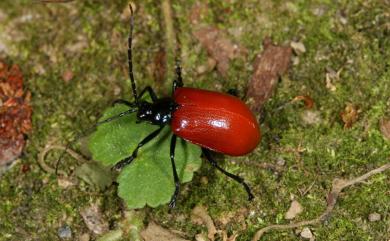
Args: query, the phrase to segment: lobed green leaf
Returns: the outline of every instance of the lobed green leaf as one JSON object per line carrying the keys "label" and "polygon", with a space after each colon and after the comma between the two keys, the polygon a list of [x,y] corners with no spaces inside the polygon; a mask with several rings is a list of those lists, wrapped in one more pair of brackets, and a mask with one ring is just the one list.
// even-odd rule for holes
{"label": "lobed green leaf", "polygon": [[[117,179],[119,184],[118,191],[119,196],[124,200],[129,208],[141,208],[146,205],[155,207],[169,202],[174,190],[174,185],[172,169],[170,158],[170,141],[172,134],[170,127],[166,126],[157,137],[139,149],[137,158],[129,165],[123,168]],[[91,135],[89,142],[89,148],[92,154],[93,159],[101,163],[106,166],[112,166],[124,158],[129,157],[139,142],[149,134],[159,127],[145,123],[136,123],[136,115],[133,113],[99,126],[95,132]],[[192,181],[193,173],[201,166],[201,151],[199,147],[195,145],[178,138],[175,153],[175,159],[176,167],[181,183]],[[117,105],[106,110],[100,121],[116,115],[129,109],[124,105]]]}

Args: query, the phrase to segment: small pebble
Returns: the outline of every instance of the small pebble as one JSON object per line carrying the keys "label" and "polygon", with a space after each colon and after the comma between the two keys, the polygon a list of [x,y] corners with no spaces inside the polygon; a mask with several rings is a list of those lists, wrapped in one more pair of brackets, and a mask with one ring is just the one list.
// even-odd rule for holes
{"label": "small pebble", "polygon": [[90,235],[87,233],[82,234],[79,238],[79,241],[90,241]]}
{"label": "small pebble", "polygon": [[203,185],[207,185],[208,183],[208,178],[206,176],[202,176],[200,180]]}
{"label": "small pebble", "polygon": [[306,52],[306,49],[303,43],[301,42],[296,42],[292,41],[290,44],[291,48],[293,48],[294,52],[298,55]]}
{"label": "small pebble", "polygon": [[299,58],[300,57],[294,56],[292,58],[292,62],[293,66],[295,66],[299,65],[299,61],[300,63]]}
{"label": "small pebble", "polygon": [[312,9],[312,13],[317,16],[319,16],[319,17],[324,15],[328,10],[328,8],[324,5],[320,5],[318,6],[317,6]]}
{"label": "small pebble", "polygon": [[304,124],[311,125],[319,124],[321,121],[321,117],[319,112],[317,111],[310,110],[306,110],[301,114],[301,118]]}
{"label": "small pebble", "polygon": [[207,66],[205,65],[201,65],[196,68],[196,72],[199,74],[205,74],[203,73],[207,72]]}
{"label": "small pebble", "polygon": [[348,19],[345,17],[341,16],[340,15],[339,20],[341,23],[341,24],[346,25],[348,23]]}
{"label": "small pebble", "polygon": [[206,236],[205,234],[201,233],[199,235],[198,233],[195,237],[195,240],[198,241],[209,241],[209,240]]}
{"label": "small pebble", "polygon": [[284,218],[290,220],[293,219],[299,214],[303,211],[303,207],[301,205],[298,201],[294,200],[294,202],[293,200],[289,209],[286,213]]}
{"label": "small pebble", "polygon": [[286,162],[282,157],[278,157],[276,163],[278,166],[284,166]]}
{"label": "small pebble", "polygon": [[370,214],[369,214],[368,218],[370,222],[373,222],[380,221],[381,217],[381,215],[375,212]]}
{"label": "small pebble", "polygon": [[114,94],[115,96],[119,96],[120,95],[122,90],[121,89],[119,86],[115,85],[113,88],[114,90]]}
{"label": "small pebble", "polygon": [[306,227],[305,227],[300,234],[301,237],[305,239],[308,239],[313,240],[313,235],[310,229]]}
{"label": "small pebble", "polygon": [[72,238],[72,234],[71,229],[68,225],[65,225],[61,227],[58,230],[58,236],[62,239],[70,239]]}
{"label": "small pebble", "polygon": [[83,208],[80,212],[81,215],[85,223],[90,231],[97,235],[101,235],[105,233],[109,230],[109,225],[108,221],[104,219],[103,215],[98,203],[96,203],[98,202],[94,203],[89,206]]}

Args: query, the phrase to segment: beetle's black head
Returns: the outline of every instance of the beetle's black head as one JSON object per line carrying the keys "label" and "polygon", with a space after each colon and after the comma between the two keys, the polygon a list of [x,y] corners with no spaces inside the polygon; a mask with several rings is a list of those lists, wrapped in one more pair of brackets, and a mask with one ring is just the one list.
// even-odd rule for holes
{"label": "beetle's black head", "polygon": [[153,115],[151,105],[153,105],[149,103],[144,101],[142,101],[138,103],[137,119],[140,121],[148,121],[152,116]]}
{"label": "beetle's black head", "polygon": [[174,101],[170,98],[163,98],[151,103],[145,101],[141,101],[138,103],[138,107],[137,116],[138,121],[146,121],[154,125],[164,125],[170,123],[170,121],[172,117],[172,112],[174,111],[175,107]]}

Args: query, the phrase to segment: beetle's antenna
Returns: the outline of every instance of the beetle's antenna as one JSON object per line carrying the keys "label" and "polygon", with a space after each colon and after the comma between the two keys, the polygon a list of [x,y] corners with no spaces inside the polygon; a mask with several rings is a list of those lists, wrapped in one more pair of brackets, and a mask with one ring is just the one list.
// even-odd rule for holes
{"label": "beetle's antenna", "polygon": [[131,82],[133,95],[135,102],[135,103],[138,107],[138,98],[136,86],[133,73],[132,54],[132,38],[134,22],[133,11],[131,4],[129,4],[130,14],[131,12],[130,21],[130,31],[128,39],[128,67],[129,67],[128,71]]}
{"label": "beetle's antenna", "polygon": [[95,129],[100,125],[116,120],[126,115],[133,113],[137,111],[137,109],[129,109],[129,110],[122,112],[114,116],[108,118],[102,121],[98,122],[91,127],[82,133],[78,134],[75,139],[67,144],[64,150],[57,161],[55,169],[55,174],[58,175],[58,169],[61,161],[64,155],[71,145],[77,141],[83,136],[85,136],[85,132],[89,133]]}
{"label": "beetle's antenna", "polygon": [[174,28],[176,29],[175,40],[176,44],[175,49],[175,69],[176,75],[177,87],[183,87],[182,75],[181,70],[181,44],[179,36],[181,31],[180,27],[179,22],[177,19],[177,17],[174,13],[175,22],[174,20]]}
{"label": "beetle's antenna", "polygon": [[176,55],[175,60],[175,69],[176,73],[177,87],[182,87],[183,85],[183,83],[181,73],[181,66],[179,58]]}

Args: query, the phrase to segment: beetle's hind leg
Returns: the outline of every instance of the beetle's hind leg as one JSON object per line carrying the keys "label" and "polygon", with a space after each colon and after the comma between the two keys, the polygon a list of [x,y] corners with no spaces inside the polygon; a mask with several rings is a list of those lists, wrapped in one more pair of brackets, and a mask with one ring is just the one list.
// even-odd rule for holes
{"label": "beetle's hind leg", "polygon": [[254,197],[254,196],[251,192],[250,187],[245,183],[244,179],[238,176],[228,172],[219,166],[215,160],[213,158],[209,150],[205,148],[202,148],[202,152],[206,158],[210,163],[210,164],[216,168],[225,175],[239,183],[244,187],[248,195],[248,200],[252,200]]}
{"label": "beetle's hind leg", "polygon": [[137,146],[134,150],[131,156],[128,157],[123,159],[117,163],[112,167],[112,169],[118,171],[120,170],[127,165],[129,165],[137,156],[139,148],[141,147],[153,139],[160,133],[164,126],[161,126],[160,128],[154,131],[142,140]]}
{"label": "beetle's hind leg", "polygon": [[172,168],[175,186],[175,190],[174,193],[171,198],[169,205],[170,208],[174,208],[176,204],[176,200],[179,193],[180,187],[180,183],[176,168],[175,162],[174,157],[175,159],[175,152],[176,142],[177,136],[173,134],[171,138],[170,151],[170,157]]}

